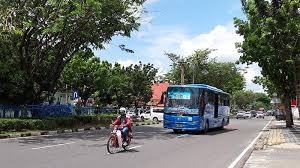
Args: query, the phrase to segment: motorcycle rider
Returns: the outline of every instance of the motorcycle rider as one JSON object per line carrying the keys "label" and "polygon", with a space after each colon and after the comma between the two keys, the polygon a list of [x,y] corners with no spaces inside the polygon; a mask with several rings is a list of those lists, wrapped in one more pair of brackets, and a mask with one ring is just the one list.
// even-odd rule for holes
{"label": "motorcycle rider", "polygon": [[[113,127],[118,129],[122,131],[121,132],[123,137],[123,145],[125,146],[129,145],[126,143],[128,142],[128,138],[129,134],[132,134],[132,126],[131,119],[128,117],[126,117],[126,113],[122,111],[121,110],[121,115],[118,117],[117,118],[112,125]],[[121,129],[120,127],[121,125]]]}

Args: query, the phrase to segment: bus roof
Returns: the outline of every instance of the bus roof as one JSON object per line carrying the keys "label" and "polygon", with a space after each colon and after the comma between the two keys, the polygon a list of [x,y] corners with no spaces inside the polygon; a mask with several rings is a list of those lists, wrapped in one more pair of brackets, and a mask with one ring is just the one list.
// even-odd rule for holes
{"label": "bus roof", "polygon": [[182,87],[195,88],[206,89],[211,90],[215,92],[221,93],[229,95],[229,93],[227,93],[222,90],[212,86],[204,84],[188,84],[186,85],[171,85],[168,87]]}

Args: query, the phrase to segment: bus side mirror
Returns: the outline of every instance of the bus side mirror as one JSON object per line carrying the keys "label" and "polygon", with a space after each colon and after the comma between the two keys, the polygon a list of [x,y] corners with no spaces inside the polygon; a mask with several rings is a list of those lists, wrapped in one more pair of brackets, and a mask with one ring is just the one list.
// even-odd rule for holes
{"label": "bus side mirror", "polygon": [[164,91],[161,96],[161,98],[159,104],[164,104],[165,102],[165,97],[166,93]]}

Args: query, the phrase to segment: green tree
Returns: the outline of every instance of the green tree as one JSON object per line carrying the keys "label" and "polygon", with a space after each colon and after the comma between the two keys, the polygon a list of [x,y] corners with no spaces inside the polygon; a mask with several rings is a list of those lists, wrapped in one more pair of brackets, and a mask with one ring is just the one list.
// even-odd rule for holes
{"label": "green tree", "polygon": [[232,102],[233,106],[234,106],[241,110],[250,110],[252,108],[251,105],[252,104],[255,102],[255,94],[251,91],[245,91],[241,90],[236,92],[232,95]]}
{"label": "green tree", "polygon": [[257,76],[256,76],[253,81],[255,84],[259,84],[259,85],[263,86],[264,90],[269,94],[267,95],[273,95],[274,93],[278,93],[278,90],[277,92],[276,88],[272,82],[265,77]]}
{"label": "green tree", "polygon": [[[231,94],[238,90],[242,90],[245,86],[245,80],[243,76],[239,71],[239,70],[234,63],[221,63],[217,62],[213,59],[209,61],[209,54],[215,50],[206,49],[204,50],[197,50],[189,56],[185,58],[185,62],[184,66],[185,72],[185,83],[201,83],[211,85],[221,89]],[[176,84],[180,84],[180,69],[178,63],[181,57],[172,53],[166,53],[172,62],[172,67],[170,71],[166,76],[166,79]]]}
{"label": "green tree", "polygon": [[231,98],[231,101],[233,105],[233,107],[242,110],[257,110],[260,108],[270,109],[270,98],[264,93],[255,93],[252,91],[247,91],[241,90],[234,93]]}
{"label": "green tree", "polygon": [[117,102],[116,103],[119,107],[124,106],[129,106],[131,103],[130,98],[131,100],[132,93],[130,87],[130,77],[126,72],[126,68],[122,67],[120,64],[116,63],[115,64],[112,70],[111,69],[111,74],[109,79],[108,92],[111,97],[113,102]]}
{"label": "green tree", "polygon": [[286,112],[286,124],[288,128],[293,124],[291,110],[291,98],[295,97],[297,82],[298,78],[297,77],[296,67],[299,63],[300,49],[300,39],[299,32],[300,18],[299,11],[300,5],[299,0],[274,0],[270,1],[262,0],[242,0],[243,8],[247,18],[247,21],[235,18],[235,25],[238,29],[237,33],[243,36],[245,40],[237,46],[242,54],[241,58],[241,62],[250,64],[256,61],[262,69],[262,75],[275,87],[277,92],[284,97]]}
{"label": "green tree", "polygon": [[144,64],[140,63],[136,65],[132,65],[126,68],[126,74],[128,75],[129,79],[129,90],[131,94],[131,100],[133,104],[134,102],[135,107],[138,107],[141,103],[145,104],[149,102],[152,96],[152,93],[151,86],[158,71],[156,68],[154,68],[152,64]]}
{"label": "green tree", "polygon": [[[83,102],[85,104],[88,98],[93,97],[92,95],[97,96],[103,95],[104,91],[108,84],[109,74],[112,65],[107,62],[101,62],[99,58],[95,57],[92,52],[79,52],[64,69],[61,76],[60,81],[60,89],[64,88],[66,84],[70,89],[78,91]],[[96,94],[96,90],[97,92],[99,95]]]}
{"label": "green tree", "polygon": [[[14,0],[0,0],[0,40],[1,50],[0,54],[1,60],[1,66],[9,65],[16,68],[16,70],[9,68],[4,71],[0,71],[1,84],[0,89],[0,100],[5,100],[19,104],[28,103],[38,103],[43,100],[42,93],[45,91],[51,91],[55,88],[64,68],[74,57],[80,51],[87,51],[91,48],[96,48],[100,49],[104,48],[104,44],[109,43],[112,37],[117,35],[130,37],[131,32],[138,29],[139,25],[139,13],[145,0],[88,0],[84,1],[80,0],[65,1],[57,0],[28,0],[24,1]],[[124,45],[120,45],[121,49],[128,51]],[[10,75],[6,77],[8,69]]]}

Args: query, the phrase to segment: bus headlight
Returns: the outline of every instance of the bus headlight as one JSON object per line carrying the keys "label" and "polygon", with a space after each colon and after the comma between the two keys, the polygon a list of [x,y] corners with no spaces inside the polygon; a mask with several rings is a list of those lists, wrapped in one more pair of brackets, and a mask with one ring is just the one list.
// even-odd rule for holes
{"label": "bus headlight", "polygon": [[190,122],[191,124],[195,125],[199,123],[199,121],[194,121]]}

